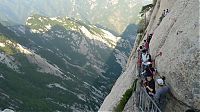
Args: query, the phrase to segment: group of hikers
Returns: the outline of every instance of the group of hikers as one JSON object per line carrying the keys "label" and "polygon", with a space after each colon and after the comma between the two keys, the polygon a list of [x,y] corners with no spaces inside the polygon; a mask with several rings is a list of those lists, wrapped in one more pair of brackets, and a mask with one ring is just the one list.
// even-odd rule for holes
{"label": "group of hikers", "polygon": [[[164,76],[160,76],[158,79],[157,70],[153,67],[155,66],[155,62],[151,59],[151,56],[149,52],[149,44],[153,35],[154,34],[148,34],[146,40],[144,40],[144,43],[139,47],[138,52],[138,63],[137,61],[139,76],[142,82],[142,87],[144,87],[149,96],[153,99],[160,108],[164,105],[165,101],[165,97],[168,92],[169,92],[169,88],[166,84],[165,82],[165,78]],[[157,56],[158,56],[162,55],[161,51]],[[157,90],[156,88],[157,86],[158,86]],[[157,81],[157,85],[156,84]]]}
{"label": "group of hikers", "polygon": [[159,17],[159,21],[158,25],[159,25],[163,18],[169,13],[169,9],[167,9],[163,10],[163,11],[160,18]]}
{"label": "group of hikers", "polygon": [[[138,51],[138,59],[137,63],[138,73],[139,74],[138,76],[141,80],[141,85],[147,93],[153,100],[162,111],[165,107],[166,103],[166,94],[170,92],[170,89],[168,85],[166,85],[165,78],[164,76],[159,76],[156,68],[155,67],[155,60],[157,56],[162,56],[162,52],[159,52],[155,57],[153,61],[150,53],[149,45],[151,40],[153,36],[153,33],[149,34],[147,34],[146,41],[145,39],[141,46],[140,45],[137,51]],[[162,14],[160,18],[159,18],[160,20],[158,24],[159,25],[163,18],[169,13],[169,9],[165,9]],[[195,112],[195,110],[193,109],[189,109],[184,112]],[[179,31],[177,34],[178,35]]]}
{"label": "group of hikers", "polygon": [[164,11],[163,9],[163,14],[161,15],[165,16],[169,13],[169,9],[165,9]]}

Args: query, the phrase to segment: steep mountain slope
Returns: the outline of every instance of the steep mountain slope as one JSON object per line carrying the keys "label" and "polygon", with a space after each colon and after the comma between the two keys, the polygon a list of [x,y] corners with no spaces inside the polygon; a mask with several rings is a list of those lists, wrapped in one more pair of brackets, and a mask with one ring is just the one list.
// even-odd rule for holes
{"label": "steep mountain slope", "polygon": [[0,110],[4,110],[6,108],[10,108],[17,111],[19,110],[28,111],[97,111],[104,98],[108,93],[113,83],[120,74],[125,66],[130,49],[130,44],[127,40],[120,37],[116,37],[107,31],[99,28],[93,25],[87,25],[83,22],[68,18],[56,17],[52,18],[36,15],[28,17],[25,26],[20,25],[7,28],[0,24],[0,81],[0,103],[1,107]]}
{"label": "steep mountain slope", "polygon": [[34,14],[38,14],[46,16],[54,17],[55,16],[64,16],[73,17],[77,19],[79,18],[83,21],[88,22],[93,24],[97,24],[105,26],[110,29],[114,31],[119,33],[123,32],[128,24],[135,22],[138,20],[138,14],[140,10],[142,5],[148,4],[151,0],[122,0],[124,1],[118,0],[65,0],[57,0],[59,1],[51,0],[39,0],[41,1],[33,0],[1,0],[0,5],[0,20],[9,20],[18,23],[25,23],[26,18],[31,15]]}
{"label": "steep mountain slope", "polygon": [[[168,96],[167,100],[167,104],[165,110],[167,112],[183,112],[190,108],[200,110],[200,84],[199,80],[200,76],[199,74],[200,62],[199,51],[200,53],[199,44],[199,15],[197,10],[199,9],[199,1],[195,0],[167,0],[169,1],[161,0],[157,0],[156,4],[151,15],[149,24],[146,30],[147,33],[154,33],[153,37],[150,44],[150,52],[153,58],[158,52],[162,52],[164,54],[161,56],[156,58],[156,67],[160,75],[166,76],[166,81],[169,85],[173,96]],[[100,111],[113,111],[118,104],[126,90],[130,88],[137,74],[136,62],[137,62],[136,46],[138,46],[137,42],[144,42],[138,37],[135,44],[135,48],[133,48],[132,53],[129,60],[126,71],[120,76],[115,84],[112,89],[110,93],[106,98],[101,106]],[[160,19],[164,10],[169,9],[169,13],[167,13],[163,19]],[[126,104],[130,111],[136,111],[136,108],[130,108],[134,104]]]}
{"label": "steep mountain slope", "polygon": [[[199,45],[199,15],[197,11],[195,11],[199,9],[198,3],[200,2],[197,0],[180,0],[174,1],[170,0],[167,2],[163,2],[158,0],[157,3],[161,2],[160,3],[160,7],[156,15],[153,14],[152,16],[156,16],[153,25],[148,27],[147,31],[152,32],[156,28],[154,37],[150,45],[151,49],[151,54],[155,55],[155,53],[159,51],[163,52],[163,56],[156,59],[156,62],[158,69],[162,75],[166,76],[168,82],[172,88],[172,92],[174,96],[188,105],[196,108],[200,109],[200,83],[198,79],[200,78],[199,71],[200,64],[199,59],[200,61],[199,52],[200,52]],[[170,12],[162,21],[157,28],[155,24],[162,12],[165,8],[169,8]]]}

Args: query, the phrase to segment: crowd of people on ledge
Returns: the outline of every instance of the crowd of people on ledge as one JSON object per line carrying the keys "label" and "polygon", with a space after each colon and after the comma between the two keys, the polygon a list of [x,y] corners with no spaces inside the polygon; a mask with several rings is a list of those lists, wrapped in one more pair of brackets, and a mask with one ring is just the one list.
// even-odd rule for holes
{"label": "crowd of people on ledge", "polygon": [[[160,109],[163,110],[165,106],[166,100],[166,94],[169,93],[170,89],[168,85],[166,85],[164,76],[158,76],[158,73],[156,68],[155,67],[155,60],[157,56],[162,56],[162,52],[159,52],[155,57],[153,61],[152,58],[150,54],[149,47],[150,42],[153,37],[153,33],[149,34],[147,34],[146,41],[145,39],[141,46],[139,46],[138,51],[138,57],[137,66],[139,75],[138,76],[141,80],[141,84],[142,86],[146,91],[148,95],[152,98]],[[160,19],[159,17],[159,21],[158,26],[166,15],[169,13],[169,9],[165,9],[162,13]],[[189,109],[184,112],[197,112],[193,109]],[[177,34],[182,32],[180,30],[178,33]]]}
{"label": "crowd of people on ledge", "polygon": [[[151,56],[149,52],[149,44],[153,36],[153,34],[148,34],[146,40],[144,40],[144,43],[139,47],[138,52],[138,61],[137,63],[138,67],[139,77],[142,81],[142,87],[144,87],[149,96],[153,99],[160,108],[164,105],[165,101],[165,97],[168,92],[169,92],[169,88],[166,84],[165,81],[165,77],[163,76],[159,76],[161,77],[157,78],[158,77],[157,72],[158,73],[154,66],[155,66],[155,62],[151,59]],[[162,52],[155,56],[157,57],[162,55]]]}

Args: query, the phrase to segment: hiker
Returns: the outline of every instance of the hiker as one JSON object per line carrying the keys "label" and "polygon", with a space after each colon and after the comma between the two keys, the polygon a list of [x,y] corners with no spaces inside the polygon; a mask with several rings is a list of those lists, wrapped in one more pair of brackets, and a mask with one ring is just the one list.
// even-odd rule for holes
{"label": "hiker", "polygon": [[159,77],[163,80],[163,85],[165,85],[165,78],[166,80],[165,76],[164,76]]}
{"label": "hiker", "polygon": [[152,76],[153,78],[156,74],[157,70],[156,69],[152,67],[152,63],[151,63],[148,65],[147,66],[143,72],[141,73],[142,79],[146,78],[148,76]]}
{"label": "hiker", "polygon": [[153,34],[149,34],[147,37],[147,42],[150,43],[150,41],[152,38]]}
{"label": "hiker", "polygon": [[143,48],[141,45],[137,51],[138,51],[138,59],[140,57],[142,52]]}
{"label": "hiker", "polygon": [[159,17],[159,21],[158,25],[159,25],[165,16],[165,10],[163,10],[163,12],[160,18]]}
{"label": "hiker", "polygon": [[145,39],[144,42],[142,44],[143,49],[145,49],[145,45],[146,41]]}
{"label": "hiker", "polygon": [[144,71],[146,67],[150,64],[151,64],[151,56],[147,51],[145,48],[143,51],[142,49],[142,71]]}
{"label": "hiker", "polygon": [[157,83],[159,87],[158,88],[157,90],[156,88],[156,92],[154,96],[155,101],[158,105],[159,107],[164,108],[162,107],[166,104],[165,103],[166,98],[165,98],[167,93],[168,93],[170,89],[169,88],[166,84],[165,86],[165,82],[166,81],[162,80],[166,78],[161,78],[163,79],[160,78],[156,80]]}
{"label": "hiker", "polygon": [[156,73],[156,71],[152,66],[152,62],[151,65],[150,63],[146,69],[146,76],[153,76],[154,77]]}
{"label": "hiker", "polygon": [[166,14],[170,12],[168,11],[170,10],[166,9]]}
{"label": "hiker", "polygon": [[148,52],[149,46],[149,45],[147,41],[148,40],[144,40],[143,47],[144,45],[144,50],[145,48]]}
{"label": "hiker", "polygon": [[163,10],[162,16],[165,16],[166,14],[165,10]]}
{"label": "hiker", "polygon": [[149,65],[152,63],[146,62],[150,64],[148,65],[143,65],[145,66],[143,72],[141,73],[142,79],[144,79],[148,76],[153,76],[149,70]]}
{"label": "hiker", "polygon": [[149,42],[146,40],[144,40],[144,44],[145,48],[147,51],[148,53],[149,47]]}
{"label": "hiker", "polygon": [[146,51],[148,50],[144,49],[142,51],[142,62],[145,62],[143,63],[147,62],[151,62],[151,55]]}
{"label": "hiker", "polygon": [[144,87],[145,87],[147,92],[149,95],[149,96],[153,97],[155,93],[155,82],[153,78],[154,77],[150,75],[145,78]]}
{"label": "hiker", "polygon": [[138,50],[138,62],[137,60],[138,69],[139,77],[141,73],[141,69],[142,59],[142,55],[141,57],[143,48],[141,45]]}

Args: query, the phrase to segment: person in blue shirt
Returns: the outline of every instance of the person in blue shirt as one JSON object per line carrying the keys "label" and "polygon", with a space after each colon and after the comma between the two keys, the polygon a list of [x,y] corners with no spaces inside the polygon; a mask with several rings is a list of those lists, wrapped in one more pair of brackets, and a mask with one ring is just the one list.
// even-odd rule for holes
{"label": "person in blue shirt", "polygon": [[158,86],[158,90],[157,88],[156,91],[154,95],[154,97],[155,101],[160,108],[164,107],[166,102],[165,103],[166,98],[165,98],[167,93],[169,93],[170,89],[169,88],[165,83],[163,79],[160,78],[156,80],[157,83],[159,87]]}

